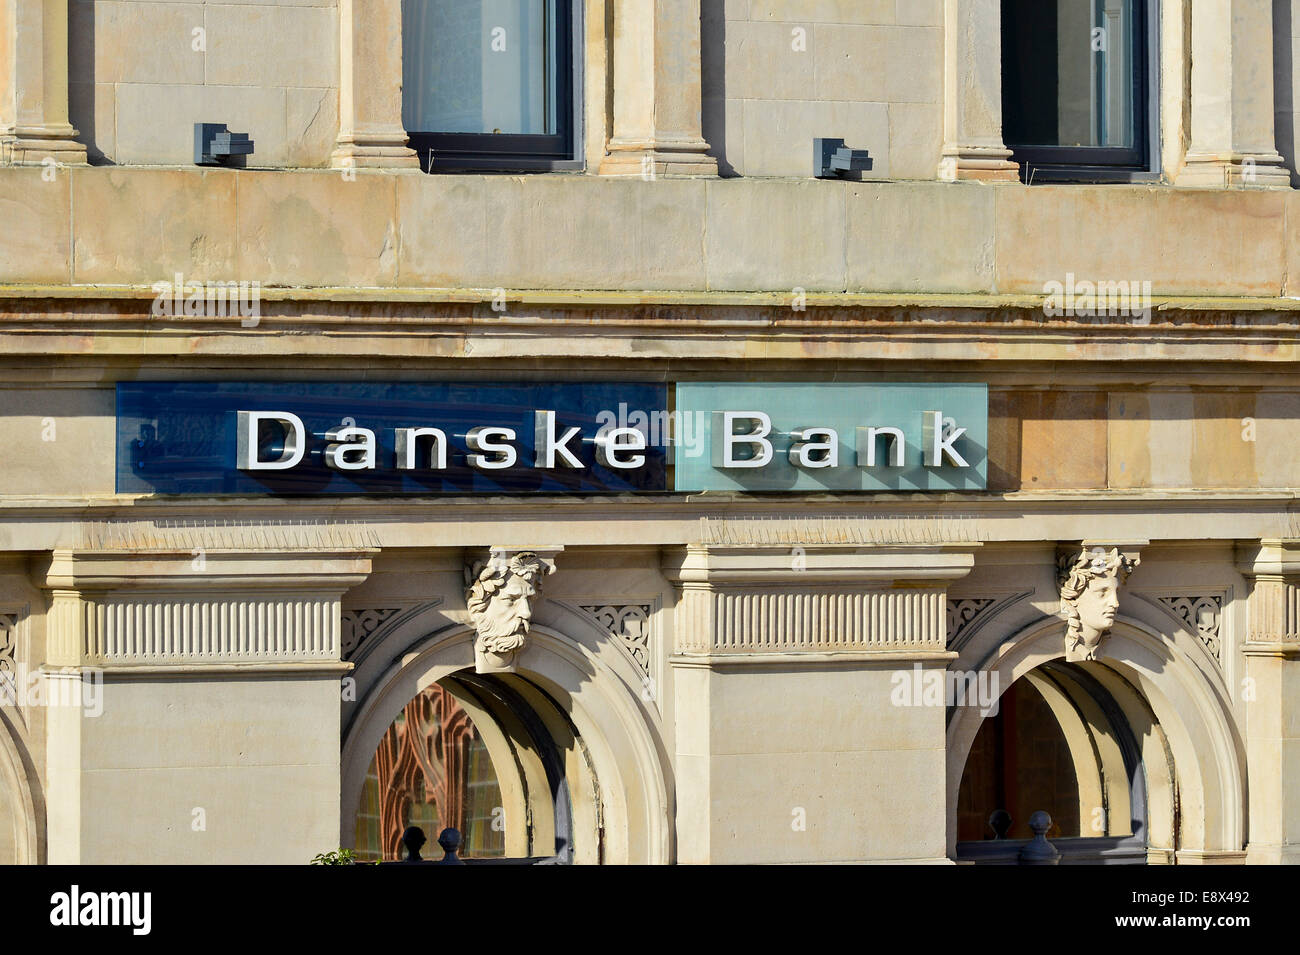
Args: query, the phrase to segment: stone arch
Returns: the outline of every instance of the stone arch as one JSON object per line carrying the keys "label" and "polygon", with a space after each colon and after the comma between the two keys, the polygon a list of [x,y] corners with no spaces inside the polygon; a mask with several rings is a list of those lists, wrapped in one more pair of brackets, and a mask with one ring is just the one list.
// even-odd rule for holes
{"label": "stone arch", "polygon": [[[594,624],[583,625],[575,613],[543,603],[530,630],[528,645],[518,658],[518,676],[546,694],[571,721],[588,752],[600,794],[605,861],[617,863],[667,863],[673,859],[671,770],[650,710],[640,696],[641,680],[635,664]],[[473,629],[430,608],[379,639],[384,643],[369,654],[364,672],[358,671],[358,701],[343,733],[341,796],[341,845],[350,847],[354,841],[353,820],[367,766],[385,731],[408,701],[429,684],[474,668]],[[555,617],[574,627],[562,633],[548,625]],[[412,637],[422,627],[439,622],[443,626]],[[377,661],[392,661],[379,673]]]}
{"label": "stone arch", "polygon": [[43,805],[36,777],[20,727],[12,719],[12,711],[0,710],[0,828],[0,864],[36,864],[44,862]]}
{"label": "stone arch", "polygon": [[[1161,745],[1167,747],[1172,769],[1162,764],[1159,745],[1142,743],[1153,815],[1158,821],[1152,832],[1166,831],[1160,822],[1171,817],[1174,806],[1163,804],[1176,798],[1182,820],[1173,847],[1183,861],[1242,858],[1246,837],[1246,764],[1244,744],[1219,679],[1208,678],[1215,669],[1202,643],[1184,632],[1165,635],[1133,617],[1120,616],[1099,650],[1097,672],[1106,667],[1116,675],[1109,680],[1118,687],[1120,678],[1136,692],[1112,694],[1135,733],[1158,723]],[[1049,617],[1012,632],[986,650],[983,658],[965,665],[997,675],[999,694],[1044,664],[1064,658],[1064,623]],[[947,729],[947,774],[948,852],[955,855],[957,796],[966,762],[982,720],[979,709],[965,706],[954,710]]]}

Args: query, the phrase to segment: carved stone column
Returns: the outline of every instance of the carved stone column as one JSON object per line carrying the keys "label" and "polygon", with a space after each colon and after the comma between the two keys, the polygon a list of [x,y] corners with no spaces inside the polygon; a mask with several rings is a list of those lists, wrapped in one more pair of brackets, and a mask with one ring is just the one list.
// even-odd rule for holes
{"label": "carved stone column", "polygon": [[945,49],[944,144],[938,177],[947,181],[966,179],[993,181],[1018,181],[1018,164],[1011,160],[1011,151],[1004,145],[1002,127],[1002,96],[1001,15],[1000,0],[945,0]]}
{"label": "carved stone column", "polygon": [[701,75],[701,0],[615,0],[613,32],[613,134],[599,171],[601,175],[674,176],[717,176],[717,162],[703,137]]}
{"label": "carved stone column", "polygon": [[[66,698],[86,704],[51,708],[47,719],[48,857],[51,863],[86,863],[299,861],[338,839],[340,681],[352,665],[340,662],[340,597],[368,576],[373,548],[248,549],[239,545],[243,532],[194,528],[189,546],[107,550],[61,549],[47,557],[40,576],[52,599],[46,619],[47,651],[43,671],[50,687],[67,684]],[[237,814],[241,804],[260,806],[256,826]]]}
{"label": "carved stone column", "polygon": [[0,164],[39,165],[48,158],[62,164],[85,164],[88,158],[85,145],[77,141],[78,131],[69,123],[68,34],[68,0],[0,0],[0,18],[7,26],[0,30],[0,96]]}
{"label": "carved stone column", "polygon": [[335,168],[419,168],[418,155],[406,145],[408,139],[402,120],[403,53],[401,0],[339,0],[340,45],[339,136],[331,161]]}
{"label": "carved stone column", "polygon": [[1191,6],[1191,139],[1183,168],[1176,178],[1177,185],[1219,187],[1256,186],[1290,188],[1289,172],[1277,150],[1275,138],[1272,5],[1262,0],[1199,0]]}
{"label": "carved stone column", "polygon": [[1300,802],[1293,783],[1300,770],[1300,540],[1261,540],[1257,544],[1243,545],[1238,550],[1238,568],[1252,583],[1248,607],[1247,638],[1243,646],[1245,677],[1240,685],[1232,688],[1244,708],[1245,718],[1250,825],[1246,859],[1252,863],[1300,863]]}
{"label": "carved stone column", "polygon": [[[946,588],[971,570],[978,544],[850,546],[811,541],[787,546],[697,544],[665,555],[664,568],[677,590],[673,656],[678,782],[678,862],[696,863],[945,859],[946,805],[945,708],[942,701],[923,701],[911,688],[941,674],[955,654],[946,651]],[[908,778],[907,807],[885,795],[888,779]]]}

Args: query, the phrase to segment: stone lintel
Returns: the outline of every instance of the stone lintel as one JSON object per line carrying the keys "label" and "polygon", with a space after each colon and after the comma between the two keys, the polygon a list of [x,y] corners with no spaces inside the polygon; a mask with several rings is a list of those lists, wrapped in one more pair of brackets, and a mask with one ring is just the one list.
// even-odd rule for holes
{"label": "stone lintel", "polygon": [[747,546],[694,544],[665,553],[664,571],[673,581],[723,587],[741,587],[749,583],[855,583],[871,589],[904,582],[937,582],[936,587],[966,576],[974,566],[974,554],[979,542],[922,545],[912,544],[805,545]]}
{"label": "stone lintel", "polygon": [[780,669],[819,669],[845,667],[860,669],[876,666],[895,669],[902,661],[931,669],[945,669],[959,654],[950,651],[914,650],[903,648],[884,648],[879,650],[854,652],[792,652],[740,653],[677,653],[669,656],[669,664],[677,668],[703,668],[719,670],[746,668],[758,666]]}
{"label": "stone lintel", "polygon": [[96,551],[56,549],[38,565],[38,577],[47,589],[62,591],[104,591],[131,590],[208,592],[212,587],[236,587],[241,591],[313,591],[341,593],[369,577],[371,559],[379,549],[260,551],[195,547],[187,549],[147,551],[143,552],[120,550]]}

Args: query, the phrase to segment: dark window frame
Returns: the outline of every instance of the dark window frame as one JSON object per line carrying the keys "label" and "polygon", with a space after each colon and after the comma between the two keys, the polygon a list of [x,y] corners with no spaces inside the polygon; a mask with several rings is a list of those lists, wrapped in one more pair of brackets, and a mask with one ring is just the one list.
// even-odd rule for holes
{"label": "dark window frame", "polygon": [[582,171],[586,166],[579,153],[582,128],[582,69],[583,25],[581,0],[561,0],[556,5],[558,20],[556,25],[557,43],[561,58],[556,68],[559,130],[554,134],[453,133],[407,130],[408,145],[417,152],[423,170],[432,174],[451,172],[527,172]]}
{"label": "dark window frame", "polygon": [[1073,182],[1096,183],[1130,183],[1159,181],[1161,176],[1160,95],[1160,0],[1140,0],[1134,7],[1139,16],[1138,33],[1132,75],[1134,90],[1135,128],[1136,147],[1132,148],[1073,146],[1036,146],[1005,143],[1012,153],[1012,159],[1020,164],[1020,178],[1028,184]]}

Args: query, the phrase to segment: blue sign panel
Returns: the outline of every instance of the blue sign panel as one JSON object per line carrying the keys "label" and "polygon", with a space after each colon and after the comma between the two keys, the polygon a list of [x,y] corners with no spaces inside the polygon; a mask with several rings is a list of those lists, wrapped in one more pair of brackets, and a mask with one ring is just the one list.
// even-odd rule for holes
{"label": "blue sign panel", "polygon": [[121,493],[209,494],[486,494],[646,492],[666,490],[666,453],[663,444],[650,441],[644,428],[626,427],[628,407],[652,413],[666,407],[666,386],[646,383],[270,383],[148,382],[117,385],[117,491]]}
{"label": "blue sign panel", "polygon": [[676,386],[674,483],[676,491],[933,491],[978,490],[987,488],[988,398],[985,384],[948,385],[925,383],[725,383],[680,383]]}

